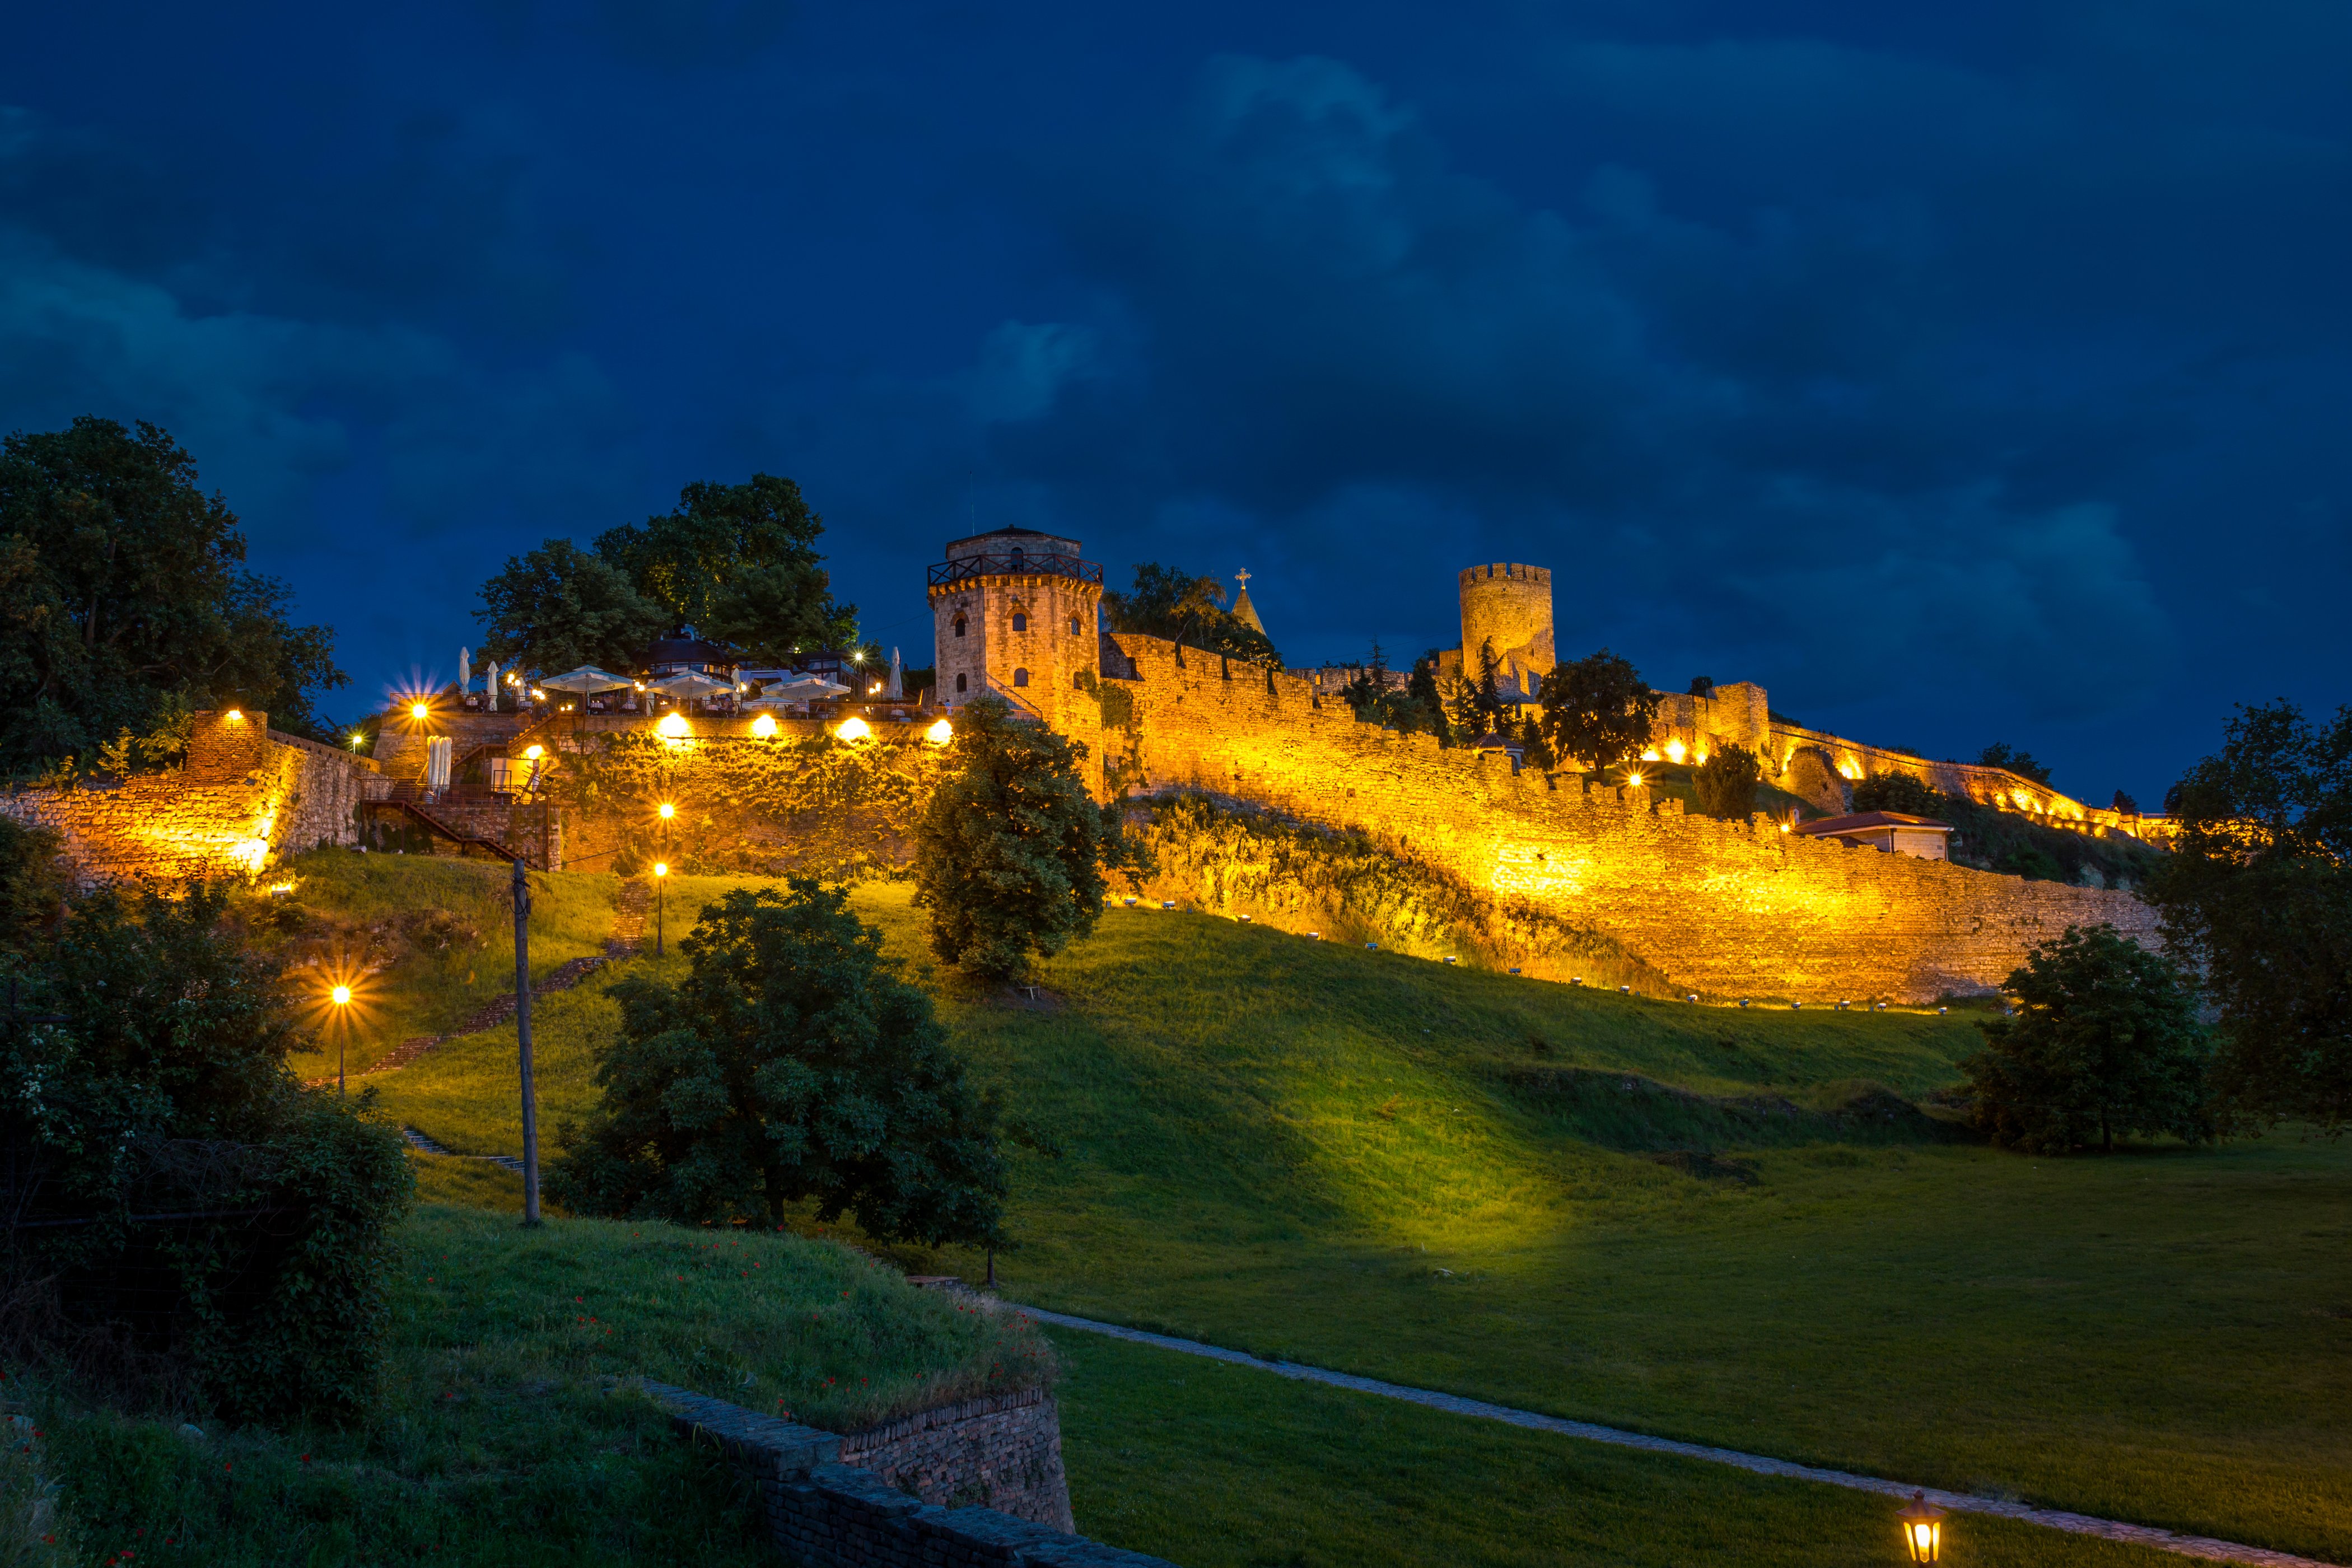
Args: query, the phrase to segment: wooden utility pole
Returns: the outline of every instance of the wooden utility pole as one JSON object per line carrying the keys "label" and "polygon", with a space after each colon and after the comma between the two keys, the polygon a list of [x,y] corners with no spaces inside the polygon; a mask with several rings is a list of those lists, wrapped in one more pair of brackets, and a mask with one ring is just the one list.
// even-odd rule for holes
{"label": "wooden utility pole", "polygon": [[524,1176],[524,1226],[540,1225],[539,1168],[530,1021],[531,994],[528,945],[528,928],[530,897],[524,858],[519,855],[513,859],[511,882],[514,924],[516,1021],[518,1032]]}

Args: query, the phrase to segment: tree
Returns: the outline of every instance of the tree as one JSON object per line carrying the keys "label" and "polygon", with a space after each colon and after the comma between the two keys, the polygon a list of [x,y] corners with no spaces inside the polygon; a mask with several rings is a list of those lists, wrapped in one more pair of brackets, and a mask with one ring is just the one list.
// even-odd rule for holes
{"label": "tree", "polygon": [[793,479],[757,473],[746,484],[688,483],[673,511],[600,534],[593,544],[596,556],[623,572],[637,593],[660,607],[671,626],[692,625],[706,637],[735,644],[755,661],[781,664],[807,647],[846,648],[856,641],[856,606],[834,604],[816,544],[824,526]]}
{"label": "tree", "polygon": [[916,830],[914,903],[929,910],[929,944],[942,961],[990,978],[1010,978],[1026,970],[1033,952],[1049,957],[1096,928],[1107,889],[1104,870],[1130,864],[1117,806],[1096,806],[1078,774],[1087,749],[1017,715],[1000,699],[983,696],[960,709],[949,760],[951,772],[934,793]]}
{"label": "tree", "polygon": [[2004,769],[2045,785],[2051,783],[2052,770],[2024,751],[2013,748],[2005,742],[1993,742],[1982,751],[1978,760],[1979,765]]}
{"label": "tree", "polygon": [[640,595],[622,569],[565,539],[549,539],[539,549],[513,558],[480,588],[483,607],[473,614],[487,626],[482,657],[508,665],[551,674],[590,664],[624,673],[635,668],[646,646],[673,627],[664,608]]}
{"label": "tree", "polygon": [[812,1200],[824,1223],[850,1213],[869,1237],[896,1240],[1002,1247],[1002,1205],[1006,1188],[992,1101],[975,1093],[927,997],[882,956],[880,935],[847,911],[845,892],[794,877],[784,892],[735,889],[702,910],[699,925],[678,944],[690,970],[677,986],[638,974],[607,989],[623,1008],[622,1036],[600,1055],[595,1076],[603,1095],[588,1123],[560,1130],[566,1152],[550,1172],[549,1195],[581,1213],[700,1225],[754,1216],[779,1225],[788,1205]]}
{"label": "tree", "polygon": [[2119,787],[2115,793],[2111,804],[2112,809],[2124,816],[2138,816],[2141,810],[2136,799]]}
{"label": "tree", "polygon": [[1701,811],[1710,816],[1731,821],[1747,821],[1754,811],[1761,773],[1760,762],[1754,752],[1736,743],[1717,743],[1706,761],[1693,773],[1693,786]]}
{"label": "tree", "polygon": [[10,436],[0,447],[0,765],[18,769],[71,755],[85,760],[108,742],[152,733],[166,710],[237,706],[267,711],[276,728],[318,736],[314,696],[348,681],[332,662],[332,629],[291,622],[291,591],[279,580],[245,570],[246,541],[224,499],[199,491],[194,459],[158,427],[82,416],[65,431]]}
{"label": "tree", "polygon": [[1267,637],[1234,616],[1225,606],[1225,594],[1216,578],[1192,574],[1160,563],[1148,563],[1137,566],[1131,591],[1106,593],[1104,602],[1112,630],[1159,637],[1219,655],[1281,667],[1281,657]]}
{"label": "tree", "polygon": [[1543,680],[1540,694],[1544,731],[1559,758],[1578,760],[1596,772],[1632,763],[1650,743],[1660,700],[1631,663],[1604,648],[1583,659],[1557,667]]}
{"label": "tree", "polygon": [[2169,1134],[2195,1143],[2214,1135],[2208,1079],[2211,1047],[2196,1019],[2193,991],[2174,963],[2105,926],[2069,927],[2063,936],[2035,949],[2004,985],[2019,1007],[2015,1016],[1980,1023],[1988,1048],[1959,1064],[1975,1096],[1974,1121],[1997,1144],[2038,1152],[2063,1152],[2096,1142],[2107,1151],[2117,1134]]}
{"label": "tree", "polygon": [[0,1146],[7,1149],[12,1219],[29,1219],[0,1270],[35,1335],[98,1331],[128,1342],[139,1353],[107,1358],[124,1383],[169,1368],[164,1383],[242,1422],[307,1411],[346,1418],[369,1404],[389,1306],[390,1232],[412,1195],[414,1176],[400,1136],[360,1103],[302,1089],[286,1065],[289,1051],[309,1044],[275,963],[249,950],[228,920],[228,891],[197,882],[178,897],[100,891],[71,905],[56,934],[16,960],[24,1005],[0,1012]]}
{"label": "tree", "polygon": [[2143,895],[2158,911],[2168,949],[2202,976],[2204,991],[2218,1006],[2222,1049],[2217,1076],[2231,1112],[2261,1124],[2292,1118],[2337,1131],[2352,1121],[2352,708],[2339,709],[2332,726],[2315,729],[2294,705],[2283,702],[2237,710],[2220,753],[2199,762],[2168,795],[2176,831],[2172,852],[2147,881]]}
{"label": "tree", "polygon": [[70,890],[70,880],[59,857],[60,840],[56,831],[0,816],[0,952],[24,954],[37,950],[58,926]]}
{"label": "tree", "polygon": [[1417,709],[1426,716],[1430,728],[1443,745],[1451,746],[1454,740],[1444,700],[1438,686],[1439,651],[1432,648],[1415,661],[1407,685],[1407,694]]}

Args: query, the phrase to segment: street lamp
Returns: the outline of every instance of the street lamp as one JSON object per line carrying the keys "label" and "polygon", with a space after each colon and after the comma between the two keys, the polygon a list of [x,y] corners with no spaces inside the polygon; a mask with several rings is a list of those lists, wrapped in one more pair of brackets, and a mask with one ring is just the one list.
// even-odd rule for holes
{"label": "street lamp", "polygon": [[333,1016],[338,1044],[338,1079],[339,1098],[347,1094],[345,1069],[345,1043],[348,1032],[348,1008],[352,999],[352,988],[347,984],[337,984],[331,988],[331,1000],[335,1009]]}
{"label": "street lamp", "polygon": [[657,861],[654,867],[657,893],[656,933],[656,958],[664,956],[665,900],[666,880],[669,868],[667,863]]}
{"label": "street lamp", "polygon": [[1910,1559],[1914,1563],[1934,1563],[1939,1560],[1941,1523],[1948,1511],[1926,1501],[1923,1490],[1915,1490],[1913,1500],[1898,1513]]}

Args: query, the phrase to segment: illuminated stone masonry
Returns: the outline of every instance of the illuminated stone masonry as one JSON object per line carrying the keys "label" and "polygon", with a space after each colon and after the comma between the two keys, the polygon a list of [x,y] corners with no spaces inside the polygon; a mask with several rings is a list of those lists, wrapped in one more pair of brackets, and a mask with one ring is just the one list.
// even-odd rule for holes
{"label": "illuminated stone masonry", "polygon": [[[1260,802],[1313,822],[1367,831],[1392,847],[1507,898],[1522,899],[1610,934],[1677,982],[1711,996],[1783,995],[1809,1002],[1851,997],[1920,1001],[1995,988],[2033,947],[2074,923],[2105,922],[2152,938],[2153,913],[2130,893],[2025,879],[1790,835],[1765,816],[1739,824],[1685,815],[1678,800],[1654,801],[1645,789],[1587,788],[1578,777],[1514,770],[1505,756],[1441,749],[1434,739],[1359,723],[1343,703],[1320,699],[1307,679],[1185,649],[1160,639],[1123,635],[1115,639],[1138,679],[1113,681],[1124,721],[1099,725],[1105,771],[1141,789],[1199,788]],[[1738,722],[1752,725],[1762,697],[1719,687],[1716,703]]]}
{"label": "illuminated stone masonry", "polygon": [[0,800],[0,808],[17,820],[55,829],[77,880],[86,885],[142,878],[166,881],[259,874],[283,854],[358,841],[360,805],[389,790],[375,763],[307,740],[268,731],[266,713],[230,711],[198,713],[186,764],[179,771],[132,776],[116,785],[17,791]]}

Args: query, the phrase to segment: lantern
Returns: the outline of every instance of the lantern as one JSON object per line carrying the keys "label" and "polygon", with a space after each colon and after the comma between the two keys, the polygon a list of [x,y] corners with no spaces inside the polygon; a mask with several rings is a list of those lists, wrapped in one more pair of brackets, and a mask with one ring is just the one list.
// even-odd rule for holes
{"label": "lantern", "polygon": [[1898,1514],[1910,1560],[1917,1563],[1932,1563],[1939,1561],[1941,1523],[1946,1516],[1946,1510],[1926,1501],[1923,1491],[1916,1489],[1912,1500]]}

